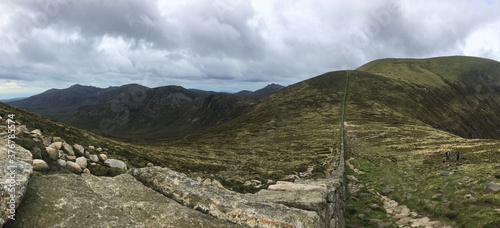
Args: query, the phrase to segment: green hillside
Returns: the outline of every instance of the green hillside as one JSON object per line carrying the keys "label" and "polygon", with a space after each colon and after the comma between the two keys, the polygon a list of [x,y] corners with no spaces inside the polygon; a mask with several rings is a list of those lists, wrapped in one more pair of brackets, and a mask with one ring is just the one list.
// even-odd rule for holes
{"label": "green hillside", "polygon": [[425,59],[385,59],[373,61],[358,68],[357,70],[372,73],[379,77],[363,77],[358,84],[353,85],[361,92],[354,99],[366,101],[372,98],[381,105],[389,106],[388,108],[406,116],[411,116],[435,128],[443,130],[468,138],[489,138],[500,139],[500,119],[498,113],[500,113],[500,63],[496,61],[473,57],[465,57],[456,56]]}
{"label": "green hillside", "polygon": [[[426,216],[434,221],[458,227],[498,227],[500,223],[500,195],[485,191],[487,183],[498,183],[500,176],[500,143],[499,139],[500,119],[499,93],[500,63],[490,60],[468,57],[444,57],[418,60],[410,59],[387,59],[374,61],[364,65],[351,74],[347,110],[348,133],[351,163],[363,173],[356,173],[350,169],[349,174],[357,177],[360,182],[350,181],[353,188],[359,190],[348,197],[348,224],[360,226],[372,226],[381,223],[402,225],[404,217],[387,219],[387,213],[376,208],[362,209],[369,205],[375,204],[383,206],[377,194],[384,194],[422,216]],[[442,164],[442,157],[447,150],[452,152],[452,159]],[[460,151],[461,155],[460,160],[456,162],[455,151]],[[451,172],[450,176],[442,176],[443,172]]]}

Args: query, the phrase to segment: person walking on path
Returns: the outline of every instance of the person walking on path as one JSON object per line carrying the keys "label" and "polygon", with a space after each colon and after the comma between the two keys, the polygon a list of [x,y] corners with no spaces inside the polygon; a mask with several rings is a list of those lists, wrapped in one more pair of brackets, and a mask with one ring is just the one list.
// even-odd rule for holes
{"label": "person walking on path", "polygon": [[447,160],[449,160],[451,155],[451,153],[452,152],[448,151],[445,153],[446,159]]}
{"label": "person walking on path", "polygon": [[458,150],[455,152],[456,156],[456,160],[458,161],[460,156],[460,152]]}

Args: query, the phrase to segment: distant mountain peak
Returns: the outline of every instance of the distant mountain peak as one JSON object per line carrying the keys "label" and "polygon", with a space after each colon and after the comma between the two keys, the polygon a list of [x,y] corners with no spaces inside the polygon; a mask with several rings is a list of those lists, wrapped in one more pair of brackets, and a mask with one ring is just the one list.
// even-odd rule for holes
{"label": "distant mountain peak", "polygon": [[276,92],[286,87],[278,84],[272,83],[270,84],[269,84],[265,87],[261,89],[254,91],[254,92],[246,90],[243,90],[235,94],[235,95],[242,96],[253,97],[257,98],[261,98]]}

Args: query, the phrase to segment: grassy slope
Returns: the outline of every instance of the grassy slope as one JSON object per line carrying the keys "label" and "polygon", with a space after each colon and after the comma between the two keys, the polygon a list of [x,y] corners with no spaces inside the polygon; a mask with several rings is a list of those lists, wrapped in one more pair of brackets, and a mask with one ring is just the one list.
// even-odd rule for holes
{"label": "grassy slope", "polygon": [[[93,145],[97,147],[107,148],[109,152],[108,155],[111,158],[117,158],[126,161],[129,165],[137,167],[142,167],[146,165],[149,160],[138,148],[133,145],[105,138],[99,136],[89,132],[51,120],[44,117],[0,102],[0,114],[6,115],[11,114],[16,114],[16,119],[20,124],[25,125],[31,130],[38,129],[46,136],[57,136],[62,138],[72,145],[76,143],[84,146]],[[17,138],[16,142],[25,148],[29,149],[33,146],[37,146],[43,148],[41,143],[36,143],[27,135],[21,135]]]}
{"label": "grassy slope", "polygon": [[190,135],[181,140],[161,143],[153,152],[152,156],[181,170],[187,170],[203,176],[212,174],[225,183],[235,187],[247,180],[256,179],[264,181],[268,179],[279,180],[284,176],[296,172],[304,172],[310,166],[314,166],[314,173],[318,176],[322,176],[328,165],[323,165],[331,153],[329,148],[336,148],[335,142],[338,127],[345,72],[332,72],[294,85],[260,100],[252,111],[232,121],[226,123],[214,129],[197,134]]}
{"label": "grassy slope", "polygon": [[[479,86],[487,86],[479,80],[470,80],[486,75],[490,76],[490,82],[498,82],[500,77],[496,69],[498,62],[474,58],[453,57],[422,60],[380,60],[363,65],[357,70],[367,70],[378,75],[355,72],[350,80],[347,116],[350,145],[350,155],[356,158],[352,163],[365,173],[357,176],[365,187],[348,201],[348,224],[366,226],[374,225],[368,220],[373,219],[388,220],[381,211],[367,209],[366,206],[377,202],[371,192],[375,191],[380,192],[388,186],[396,189],[389,196],[414,211],[457,227],[467,227],[498,226],[500,222],[500,195],[486,192],[483,187],[489,182],[499,182],[500,172],[500,141],[492,139],[466,139],[438,129],[448,125],[448,130],[467,136],[467,131],[477,131],[475,135],[496,138],[495,128],[482,123],[484,116],[498,120],[500,111],[497,107],[498,95],[496,88],[488,91],[474,90],[469,89]],[[442,156],[446,150],[459,150],[466,161],[441,163]],[[464,105],[454,101],[458,98],[465,99],[469,102],[481,102],[481,106],[475,106],[479,111],[470,110]],[[440,176],[441,171],[454,171],[451,176]],[[358,218],[358,214],[365,214],[363,221]],[[489,132],[478,135],[478,129]],[[466,194],[472,194],[472,199],[465,198]]]}

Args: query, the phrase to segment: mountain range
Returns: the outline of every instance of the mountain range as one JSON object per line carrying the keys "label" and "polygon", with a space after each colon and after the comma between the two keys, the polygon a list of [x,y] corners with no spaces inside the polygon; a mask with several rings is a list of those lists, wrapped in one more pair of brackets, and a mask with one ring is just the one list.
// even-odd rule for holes
{"label": "mountain range", "polygon": [[150,88],[136,84],[131,84],[118,87],[110,87],[105,89],[89,86],[84,86],[76,84],[66,89],[52,89],[25,99],[7,102],[11,104],[65,123],[104,135],[125,138],[153,138],[178,137],[204,129],[217,126],[242,114],[250,109],[254,104],[256,100],[278,91],[285,87],[275,84],[271,84],[254,92],[248,91],[243,91],[233,94],[184,88],[179,86],[166,86],[154,88]]}

